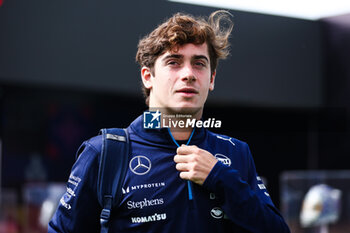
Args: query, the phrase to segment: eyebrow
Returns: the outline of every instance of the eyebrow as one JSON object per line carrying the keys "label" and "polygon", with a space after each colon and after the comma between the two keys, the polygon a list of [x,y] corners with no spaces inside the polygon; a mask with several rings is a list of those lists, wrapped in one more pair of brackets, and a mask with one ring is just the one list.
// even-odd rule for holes
{"label": "eyebrow", "polygon": [[174,58],[178,59],[183,58],[183,55],[177,54],[170,54],[166,56],[162,59],[164,61],[168,59]]}
{"label": "eyebrow", "polygon": [[[168,59],[174,58],[179,59],[183,58],[184,56],[180,54],[170,54],[166,56],[162,59],[164,61]],[[202,59],[207,60],[205,61],[209,62],[209,60],[206,56],[202,55],[194,55],[192,58],[195,60]]]}
{"label": "eyebrow", "polygon": [[202,59],[207,60],[205,61],[209,62],[209,60],[206,56],[202,55],[195,55],[194,58],[195,60]]}

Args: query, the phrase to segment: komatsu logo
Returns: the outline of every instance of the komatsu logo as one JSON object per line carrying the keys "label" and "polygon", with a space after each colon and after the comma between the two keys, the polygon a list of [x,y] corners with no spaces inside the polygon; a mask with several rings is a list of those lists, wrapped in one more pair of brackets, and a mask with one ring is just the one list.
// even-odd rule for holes
{"label": "komatsu logo", "polygon": [[143,223],[159,221],[164,220],[167,218],[166,213],[159,214],[155,213],[155,214],[149,216],[137,217],[131,217],[131,222],[134,223]]}

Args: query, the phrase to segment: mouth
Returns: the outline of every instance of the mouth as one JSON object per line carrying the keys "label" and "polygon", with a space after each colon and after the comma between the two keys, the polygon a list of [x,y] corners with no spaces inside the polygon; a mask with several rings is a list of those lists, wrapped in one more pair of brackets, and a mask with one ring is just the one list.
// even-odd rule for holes
{"label": "mouth", "polygon": [[195,88],[185,87],[187,88],[182,88],[176,91],[176,93],[178,93],[186,97],[191,97],[198,94],[199,93]]}

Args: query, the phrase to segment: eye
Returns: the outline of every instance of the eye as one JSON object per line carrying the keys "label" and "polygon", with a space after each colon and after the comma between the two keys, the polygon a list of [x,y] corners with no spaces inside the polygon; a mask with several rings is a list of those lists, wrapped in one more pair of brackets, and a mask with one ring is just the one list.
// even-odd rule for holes
{"label": "eye", "polygon": [[206,63],[202,61],[197,61],[193,64],[196,66],[202,67],[206,67]]}
{"label": "eye", "polygon": [[180,65],[181,64],[177,61],[175,60],[171,60],[167,62],[167,65],[174,66]]}

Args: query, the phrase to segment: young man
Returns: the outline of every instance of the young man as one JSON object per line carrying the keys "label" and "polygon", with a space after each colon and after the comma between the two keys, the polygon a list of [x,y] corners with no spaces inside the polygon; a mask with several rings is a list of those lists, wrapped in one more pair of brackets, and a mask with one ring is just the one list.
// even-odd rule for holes
{"label": "young man", "polygon": [[[231,137],[215,134],[204,128],[174,127],[155,129],[145,129],[143,114],[127,128],[130,136],[131,146],[129,165],[123,185],[122,199],[117,208],[112,210],[109,232],[174,232],[178,233],[193,232],[255,232],[278,233],[289,232],[288,227],[272,202],[261,180],[256,173],[254,162],[247,144]],[[136,58],[141,67],[141,74],[146,101],[150,108],[158,110],[164,115],[188,115],[197,120],[201,119],[208,92],[213,90],[218,60],[228,56],[228,38],[233,26],[228,13],[224,11],[216,11],[206,20],[183,14],[176,14],[140,41]],[[96,193],[98,165],[101,148],[101,137],[95,137],[84,143],[84,148],[72,170],[65,194],[49,226],[49,232],[98,232],[101,208],[98,203]],[[224,20],[229,27],[220,27]]]}

